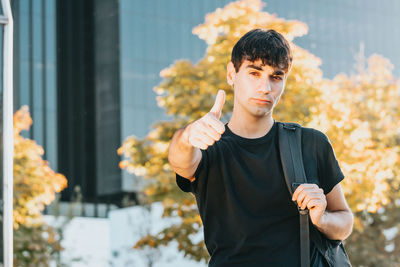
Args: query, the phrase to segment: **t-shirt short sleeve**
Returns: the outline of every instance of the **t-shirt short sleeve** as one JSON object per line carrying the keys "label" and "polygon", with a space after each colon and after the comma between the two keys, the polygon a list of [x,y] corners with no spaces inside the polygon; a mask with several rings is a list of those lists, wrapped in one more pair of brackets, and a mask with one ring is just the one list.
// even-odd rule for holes
{"label": "t-shirt short sleeve", "polygon": [[202,157],[198,166],[194,174],[195,180],[192,182],[186,178],[183,177],[176,173],[176,182],[178,186],[182,191],[195,193],[197,190],[197,186],[200,178],[203,173],[206,173],[206,170],[208,166],[207,161],[208,161],[207,154],[205,150],[201,150],[202,156]]}
{"label": "t-shirt short sleeve", "polygon": [[324,191],[324,194],[328,194],[334,187],[344,179],[344,175],[341,170],[334,151],[330,141],[326,135],[318,130],[314,130],[315,146],[316,151],[315,152],[317,156],[318,175],[321,187]]}

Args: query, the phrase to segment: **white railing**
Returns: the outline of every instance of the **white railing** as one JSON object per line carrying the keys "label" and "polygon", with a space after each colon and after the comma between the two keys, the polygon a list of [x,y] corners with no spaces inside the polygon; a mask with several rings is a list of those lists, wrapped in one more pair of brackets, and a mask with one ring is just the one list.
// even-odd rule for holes
{"label": "white railing", "polygon": [[3,263],[5,267],[13,267],[13,19],[9,0],[1,0],[1,5],[4,15],[0,17],[0,23],[3,28],[4,26],[3,45],[3,69],[3,150],[3,222],[3,245]]}

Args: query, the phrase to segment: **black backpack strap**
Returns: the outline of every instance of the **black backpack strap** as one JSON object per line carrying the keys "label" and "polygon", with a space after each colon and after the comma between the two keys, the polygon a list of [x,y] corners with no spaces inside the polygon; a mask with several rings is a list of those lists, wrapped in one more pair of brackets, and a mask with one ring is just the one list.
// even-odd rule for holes
{"label": "black backpack strap", "polygon": [[[307,182],[302,158],[301,135],[301,127],[299,124],[291,123],[282,123],[278,123],[279,130],[279,143],[280,155],[286,184],[291,195],[293,194],[299,184]],[[302,210],[298,207],[296,202],[300,216],[300,245],[301,267],[310,267],[310,247],[309,224],[309,213],[308,209]]]}

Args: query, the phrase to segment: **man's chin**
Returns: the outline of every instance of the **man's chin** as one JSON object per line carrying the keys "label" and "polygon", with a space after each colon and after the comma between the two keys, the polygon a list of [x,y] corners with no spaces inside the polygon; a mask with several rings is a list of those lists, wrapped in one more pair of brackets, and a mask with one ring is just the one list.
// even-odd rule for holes
{"label": "man's chin", "polygon": [[273,112],[269,109],[260,109],[252,112],[252,116],[258,118],[262,118],[267,116],[271,114]]}

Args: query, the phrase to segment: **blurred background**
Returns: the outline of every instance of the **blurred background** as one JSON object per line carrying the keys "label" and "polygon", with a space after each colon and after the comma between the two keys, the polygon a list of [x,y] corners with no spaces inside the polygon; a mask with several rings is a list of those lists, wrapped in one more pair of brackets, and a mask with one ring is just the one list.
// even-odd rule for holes
{"label": "blurred background", "polygon": [[343,185],[348,201],[356,217],[354,232],[345,245],[354,266],[400,266],[399,198],[400,96],[399,82],[400,70],[400,2],[396,0],[377,1],[367,0],[338,1],[254,0],[231,1],[223,0],[11,0],[14,23],[14,135],[15,141],[14,170],[14,266],[207,266],[208,256],[203,243],[201,221],[192,195],[180,193],[175,184],[174,175],[166,160],[168,143],[175,131],[208,111],[219,88],[227,91],[227,103],[224,107],[223,120],[228,121],[232,106],[233,93],[226,83],[225,70],[233,46],[240,36],[254,28],[276,29],[286,36],[295,51],[294,67],[288,80],[285,93],[275,114],[275,119],[295,122],[324,131],[330,139],[346,178]]}

